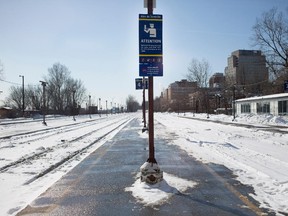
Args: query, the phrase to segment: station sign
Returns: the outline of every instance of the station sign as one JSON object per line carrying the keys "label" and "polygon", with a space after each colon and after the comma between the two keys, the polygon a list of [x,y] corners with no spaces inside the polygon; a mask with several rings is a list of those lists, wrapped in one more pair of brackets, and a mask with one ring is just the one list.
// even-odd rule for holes
{"label": "station sign", "polygon": [[163,70],[162,37],[162,15],[152,14],[139,14],[139,76],[163,76]]}
{"label": "station sign", "polygon": [[[135,80],[136,90],[143,90],[143,78],[136,78]],[[145,89],[148,89],[148,80],[149,79],[145,78]]]}

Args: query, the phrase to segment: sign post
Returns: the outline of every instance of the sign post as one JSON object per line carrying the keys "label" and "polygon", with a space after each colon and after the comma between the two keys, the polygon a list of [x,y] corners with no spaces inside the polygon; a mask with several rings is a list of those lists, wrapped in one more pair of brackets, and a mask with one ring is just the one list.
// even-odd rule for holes
{"label": "sign post", "polygon": [[142,165],[140,169],[141,173],[141,180],[151,184],[154,184],[161,181],[163,178],[163,173],[160,169],[155,158],[154,139],[154,117],[153,78],[155,76],[163,76],[162,51],[162,15],[153,15],[153,2],[157,0],[147,0],[148,14],[140,14],[139,17],[139,76],[148,76],[148,99],[149,105],[148,120],[149,142],[149,157],[146,162]]}
{"label": "sign post", "polygon": [[148,130],[146,126],[146,107],[145,102],[146,104],[145,97],[145,90],[148,89],[148,79],[144,77],[142,78],[136,78],[135,80],[136,90],[142,90],[143,94],[142,110],[143,114],[143,120],[144,126],[142,130],[142,132],[146,132],[144,131]]}

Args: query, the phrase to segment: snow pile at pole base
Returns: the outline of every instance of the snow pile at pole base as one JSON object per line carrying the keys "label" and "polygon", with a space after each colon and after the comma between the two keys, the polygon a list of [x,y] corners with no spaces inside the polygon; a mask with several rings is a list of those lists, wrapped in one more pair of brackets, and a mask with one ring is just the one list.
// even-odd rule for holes
{"label": "snow pile at pole base", "polygon": [[196,186],[198,184],[195,182],[180,178],[170,174],[164,172],[164,176],[163,180],[153,185],[142,182],[139,177],[131,187],[124,188],[126,192],[132,192],[132,194],[137,200],[139,202],[145,205],[145,206],[149,206],[154,207],[152,206],[160,205],[164,203],[173,195],[185,192],[188,188],[192,188]]}
{"label": "snow pile at pole base", "polygon": [[152,163],[146,162],[140,167],[141,175],[141,181],[142,181],[146,182],[150,184],[154,184],[159,182],[163,180],[163,171],[160,170],[160,168],[157,163]]}

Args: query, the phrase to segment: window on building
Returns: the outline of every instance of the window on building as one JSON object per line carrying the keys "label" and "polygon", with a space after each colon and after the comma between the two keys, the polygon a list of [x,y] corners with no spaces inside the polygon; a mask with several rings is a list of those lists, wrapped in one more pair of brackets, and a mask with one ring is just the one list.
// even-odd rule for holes
{"label": "window on building", "polygon": [[257,103],[257,113],[270,113],[270,103],[268,102],[260,102],[262,103]]}
{"label": "window on building", "polygon": [[281,115],[288,115],[288,101],[278,101],[278,114]]}
{"label": "window on building", "polygon": [[241,113],[250,113],[251,111],[250,104],[241,104]]}

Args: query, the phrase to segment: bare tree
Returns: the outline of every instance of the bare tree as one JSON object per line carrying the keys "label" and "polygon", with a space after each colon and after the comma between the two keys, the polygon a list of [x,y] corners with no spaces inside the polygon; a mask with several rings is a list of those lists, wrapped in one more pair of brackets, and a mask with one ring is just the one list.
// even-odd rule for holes
{"label": "bare tree", "polygon": [[7,102],[6,103],[10,106],[16,109],[21,110],[22,110],[22,103],[23,105],[22,99],[23,101],[22,92],[22,87],[18,87],[12,86],[10,88],[9,95],[7,99]]}
{"label": "bare tree", "polygon": [[209,77],[211,68],[209,62],[204,59],[201,61],[198,60],[194,58],[191,61],[190,65],[188,68],[188,72],[186,75],[187,80],[191,82],[197,82],[197,85],[200,87],[207,87],[209,83]]}
{"label": "bare tree", "polygon": [[42,89],[40,85],[35,86],[29,85],[28,86],[25,90],[26,100],[25,102],[27,106],[28,107],[32,110],[40,110],[41,108],[41,107]]}
{"label": "bare tree", "polygon": [[[63,98],[65,98],[65,100],[63,102],[65,108],[67,109],[69,107],[70,109],[74,108],[73,109],[77,108],[77,104],[82,104],[87,98],[86,94],[86,90],[81,80],[74,79],[72,78],[68,78],[65,83],[65,86],[63,90]],[[74,105],[73,102],[73,91],[75,92],[74,97]]]}
{"label": "bare tree", "polygon": [[288,21],[282,12],[280,12],[275,8],[263,13],[261,18],[257,18],[256,23],[253,27],[254,34],[252,40],[255,46],[259,46],[260,48],[266,56],[268,67],[269,65],[270,72],[271,77],[276,79],[286,74],[287,77],[288,71],[287,72],[288,64]]}
{"label": "bare tree", "polygon": [[48,83],[47,90],[47,103],[50,108],[54,109],[55,113],[63,114],[65,110],[70,110],[76,106],[73,102],[73,93],[74,95],[74,102],[77,104],[81,104],[85,100],[86,96],[85,94],[86,90],[81,80],[76,80],[71,77],[69,69],[66,66],[59,63],[55,63],[52,67],[48,69],[48,76],[43,79]]}
{"label": "bare tree", "polygon": [[131,95],[130,94],[126,100],[127,111],[130,112],[136,112],[139,108],[140,106],[138,102],[137,101],[134,96]]}
{"label": "bare tree", "polygon": [[48,69],[48,75],[49,76],[45,77],[45,80],[48,84],[47,92],[48,94],[48,101],[47,101],[52,108],[56,111],[62,112],[64,107],[63,100],[65,91],[64,88],[64,84],[70,76],[70,72],[66,66],[59,63],[55,63],[52,67]]}

